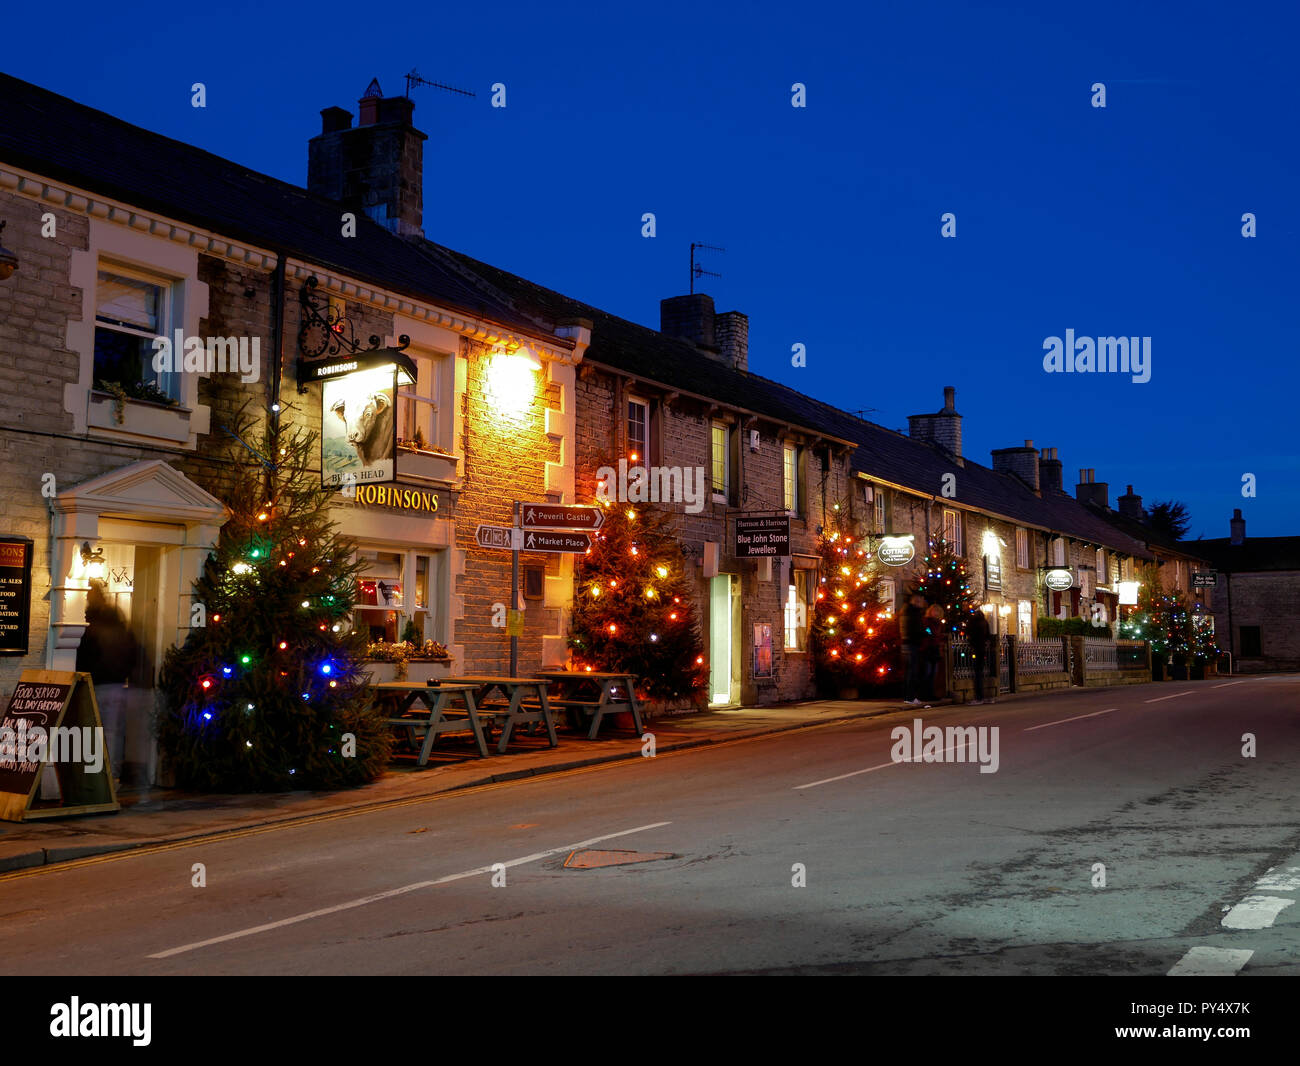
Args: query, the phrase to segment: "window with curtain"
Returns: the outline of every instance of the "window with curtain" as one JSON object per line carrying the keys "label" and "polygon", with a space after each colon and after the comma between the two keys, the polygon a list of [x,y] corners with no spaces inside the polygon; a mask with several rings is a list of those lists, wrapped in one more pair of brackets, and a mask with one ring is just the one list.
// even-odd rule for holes
{"label": "window with curtain", "polygon": [[[170,320],[170,282],[115,266],[110,270],[100,270],[97,275],[95,328],[94,377],[97,388],[102,383],[117,383],[133,394],[132,387],[153,386],[164,397],[180,401],[180,374],[174,371],[156,371],[153,366],[154,339],[162,336],[174,341]],[[173,358],[183,358],[183,352],[173,352]]]}

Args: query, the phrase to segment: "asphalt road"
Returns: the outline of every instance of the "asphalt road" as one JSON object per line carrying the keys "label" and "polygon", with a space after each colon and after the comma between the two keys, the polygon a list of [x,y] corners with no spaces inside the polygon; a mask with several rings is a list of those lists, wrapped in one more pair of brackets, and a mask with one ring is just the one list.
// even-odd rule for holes
{"label": "asphalt road", "polygon": [[[1300,870],[1300,813],[1296,801],[1300,746],[1300,677],[1285,676],[1079,691],[982,707],[934,708],[432,797],[383,809],[134,854],[119,854],[0,877],[0,972],[31,974],[688,974],[698,973],[1165,974],[1176,967],[1253,974],[1300,974]],[[895,762],[890,730],[916,717],[926,725],[998,727],[998,771],[983,774],[972,762]],[[577,870],[562,865],[575,846],[671,855],[629,865]],[[1242,755],[1244,733],[1256,737],[1256,755]]]}

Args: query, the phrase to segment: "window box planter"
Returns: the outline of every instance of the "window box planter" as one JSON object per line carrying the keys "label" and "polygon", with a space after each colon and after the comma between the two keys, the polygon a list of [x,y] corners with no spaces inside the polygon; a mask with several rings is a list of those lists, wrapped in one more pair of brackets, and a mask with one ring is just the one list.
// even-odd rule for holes
{"label": "window box planter", "polygon": [[453,660],[449,658],[428,659],[424,658],[411,658],[404,663],[376,660],[362,660],[361,669],[370,675],[370,684],[376,684],[384,682],[408,680],[418,682],[430,677],[443,678],[451,675]]}
{"label": "window box planter", "polygon": [[86,424],[91,428],[183,445],[190,439],[192,411],[186,408],[126,397],[122,402],[122,422],[117,419],[118,398],[110,393],[92,390],[89,395]]}

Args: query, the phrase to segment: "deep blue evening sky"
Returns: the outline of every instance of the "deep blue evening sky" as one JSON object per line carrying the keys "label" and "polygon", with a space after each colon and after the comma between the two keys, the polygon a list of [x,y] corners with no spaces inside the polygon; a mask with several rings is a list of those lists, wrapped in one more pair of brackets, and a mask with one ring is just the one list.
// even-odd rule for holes
{"label": "deep blue evening sky", "polygon": [[[690,240],[726,246],[704,263],[725,276],[703,281],[719,308],[751,315],[751,369],[897,429],[909,414],[941,407],[943,385],[956,385],[967,455],[989,464],[989,449],[1024,443],[1057,447],[1071,487],[1080,467],[1094,467],[1115,498],[1129,482],[1146,499],[1183,499],[1193,511],[1192,536],[1226,537],[1232,508],[1242,507],[1250,535],[1300,535],[1296,336],[1300,215],[1295,58],[1298,24],[1292,4],[1025,3],[972,12],[967,4],[660,3],[649,5],[493,2],[294,5],[237,1],[213,6],[136,2],[108,19],[103,5],[86,6],[85,18],[13,6],[2,62],[6,72],[298,185],[306,182],[307,143],[329,104],[352,110],[371,77],[399,96],[406,71],[478,91],[475,100],[417,88],[416,124],[425,132],[425,230],[429,237],[624,316],[657,327],[659,298],[687,291]],[[1043,339],[1065,334],[1151,336],[1152,380],[1136,385],[1124,374],[1044,374]],[[940,238],[940,215],[957,214],[957,239]],[[507,84],[507,108],[490,108],[491,83]],[[190,107],[192,82],[207,84],[207,109]],[[791,83],[807,84],[807,109],[791,108]],[[1258,498],[1241,498],[1243,473],[1258,476]],[[1092,83],[1106,83],[1106,109],[1090,106]],[[1258,216],[1258,237],[1242,238],[1242,213]],[[807,345],[807,368],[790,367],[793,343]],[[658,237],[642,239],[640,219],[655,212]]]}

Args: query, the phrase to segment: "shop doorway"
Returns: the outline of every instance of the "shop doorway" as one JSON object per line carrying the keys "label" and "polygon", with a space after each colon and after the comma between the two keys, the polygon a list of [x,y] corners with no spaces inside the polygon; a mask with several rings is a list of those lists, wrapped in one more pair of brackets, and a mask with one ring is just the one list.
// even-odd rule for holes
{"label": "shop doorway", "polygon": [[710,704],[717,707],[739,703],[741,652],[739,585],[736,575],[722,574],[710,579],[709,612],[709,686]]}

